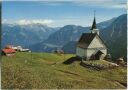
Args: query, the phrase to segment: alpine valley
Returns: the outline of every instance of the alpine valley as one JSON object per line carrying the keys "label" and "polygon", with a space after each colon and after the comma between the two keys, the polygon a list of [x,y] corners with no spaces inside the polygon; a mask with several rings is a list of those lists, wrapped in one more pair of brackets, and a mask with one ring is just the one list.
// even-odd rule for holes
{"label": "alpine valley", "polygon": [[[2,29],[2,47],[3,47],[8,44],[19,45],[30,48],[33,52],[51,52],[58,49],[62,49],[65,53],[75,53],[76,43],[82,34],[82,33],[86,33],[90,32],[90,27],[85,27],[73,25],[67,25],[63,27],[58,27],[54,28],[39,24],[24,25],[12,24],[3,24]],[[127,38],[127,15],[125,14],[122,15],[111,19],[97,24],[98,27],[100,31],[100,35],[107,45],[108,47],[109,52],[112,56],[113,58],[117,58],[122,57],[122,56],[126,58]]]}

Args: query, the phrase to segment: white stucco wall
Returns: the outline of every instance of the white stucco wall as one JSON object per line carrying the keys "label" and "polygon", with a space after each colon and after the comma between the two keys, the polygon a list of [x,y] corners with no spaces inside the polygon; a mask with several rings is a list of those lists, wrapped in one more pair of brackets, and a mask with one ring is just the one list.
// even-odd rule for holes
{"label": "white stucco wall", "polygon": [[92,41],[87,50],[87,57],[89,57],[93,54],[97,52],[98,50],[102,51],[105,55],[107,54],[107,50],[103,43],[102,42],[99,38],[99,37],[96,36]]}
{"label": "white stucco wall", "polygon": [[103,50],[101,50],[106,56],[107,54],[107,49]]}
{"label": "white stucco wall", "polygon": [[90,57],[94,52],[95,54],[96,50],[87,50],[87,57]]}
{"label": "white stucco wall", "polygon": [[107,50],[105,46],[99,38],[97,35],[92,41],[88,48],[89,49],[84,49],[77,47],[76,51],[76,55],[81,57],[85,56],[83,57],[88,57],[93,56],[91,55],[95,53],[99,50],[101,50],[106,56],[107,54]]}
{"label": "white stucco wall", "polygon": [[[91,57],[91,55],[96,53],[98,50],[97,48],[97,50],[93,50],[87,49],[87,57]],[[106,49],[104,50],[99,50],[102,52],[106,55],[107,55],[107,50]]]}
{"label": "white stucco wall", "polygon": [[97,33],[99,36],[99,29],[94,29],[90,32],[95,33]]}
{"label": "white stucco wall", "polygon": [[97,35],[92,41],[88,48],[105,48],[104,44],[102,42]]}
{"label": "white stucco wall", "polygon": [[77,47],[76,50],[76,55],[81,57],[85,57],[87,52],[86,53],[86,49],[83,49],[79,47]]}

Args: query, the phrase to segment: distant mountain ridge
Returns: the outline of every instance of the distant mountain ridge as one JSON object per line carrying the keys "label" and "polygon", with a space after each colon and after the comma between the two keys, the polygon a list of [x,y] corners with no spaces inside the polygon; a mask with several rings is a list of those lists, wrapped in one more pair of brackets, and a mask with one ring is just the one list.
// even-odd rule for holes
{"label": "distant mountain ridge", "polygon": [[[90,31],[90,27],[85,27],[73,25],[67,25],[61,28],[57,31],[53,33],[45,40],[44,41],[31,46],[31,48],[32,50],[38,52],[36,51],[41,52],[50,52],[57,49],[61,49],[65,48],[66,52],[67,51],[65,46],[70,43],[70,44],[75,41],[75,42],[79,40],[79,39],[83,32],[84,33],[89,33]],[[98,29],[99,27],[101,31],[104,27],[106,27],[112,23],[115,19],[114,17],[113,19],[102,22],[98,24],[97,23]],[[69,52],[75,53],[75,52],[74,48],[71,49],[74,50]],[[40,47],[35,47],[38,46]]]}
{"label": "distant mountain ridge", "polygon": [[[51,34],[48,38],[49,39],[44,40],[44,41],[31,46],[31,48],[32,50],[38,52],[36,51],[41,52],[52,52],[52,51],[57,49],[61,49],[63,46],[64,45],[70,41],[77,41],[83,32],[89,32],[89,28],[87,27],[78,26],[74,25],[67,25],[65,26],[61,28],[59,28],[61,29]],[[35,46],[39,46],[40,47],[35,47]]]}
{"label": "distant mountain ridge", "polygon": [[39,24],[32,24],[26,25],[10,24],[3,24],[2,27],[2,47],[3,47],[8,44],[19,45],[24,46],[22,47],[26,47],[32,44],[34,44],[38,43],[43,40],[47,39],[50,34],[58,30],[60,28],[52,28],[45,25]]}

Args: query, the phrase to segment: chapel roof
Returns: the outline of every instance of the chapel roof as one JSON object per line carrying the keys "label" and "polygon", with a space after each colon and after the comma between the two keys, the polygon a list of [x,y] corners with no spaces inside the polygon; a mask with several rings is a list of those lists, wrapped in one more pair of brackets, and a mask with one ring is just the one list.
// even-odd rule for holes
{"label": "chapel roof", "polygon": [[105,45],[104,41],[100,38],[100,36],[95,33],[83,33],[79,40],[77,44],[78,47],[83,48],[88,48],[88,47],[91,43],[93,39],[97,36],[98,36],[100,40],[101,40],[104,45]]}
{"label": "chapel roof", "polygon": [[87,48],[90,44],[92,40],[93,40],[96,35],[96,33],[83,33],[79,40],[77,45],[82,48]]}

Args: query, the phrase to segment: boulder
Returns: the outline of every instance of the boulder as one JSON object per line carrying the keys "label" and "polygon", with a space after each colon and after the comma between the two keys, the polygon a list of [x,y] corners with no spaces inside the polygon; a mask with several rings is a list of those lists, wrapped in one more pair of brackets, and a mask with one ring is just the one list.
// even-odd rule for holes
{"label": "boulder", "polygon": [[121,56],[121,58],[118,58],[116,61],[117,64],[121,66],[124,66],[125,64],[124,60]]}

